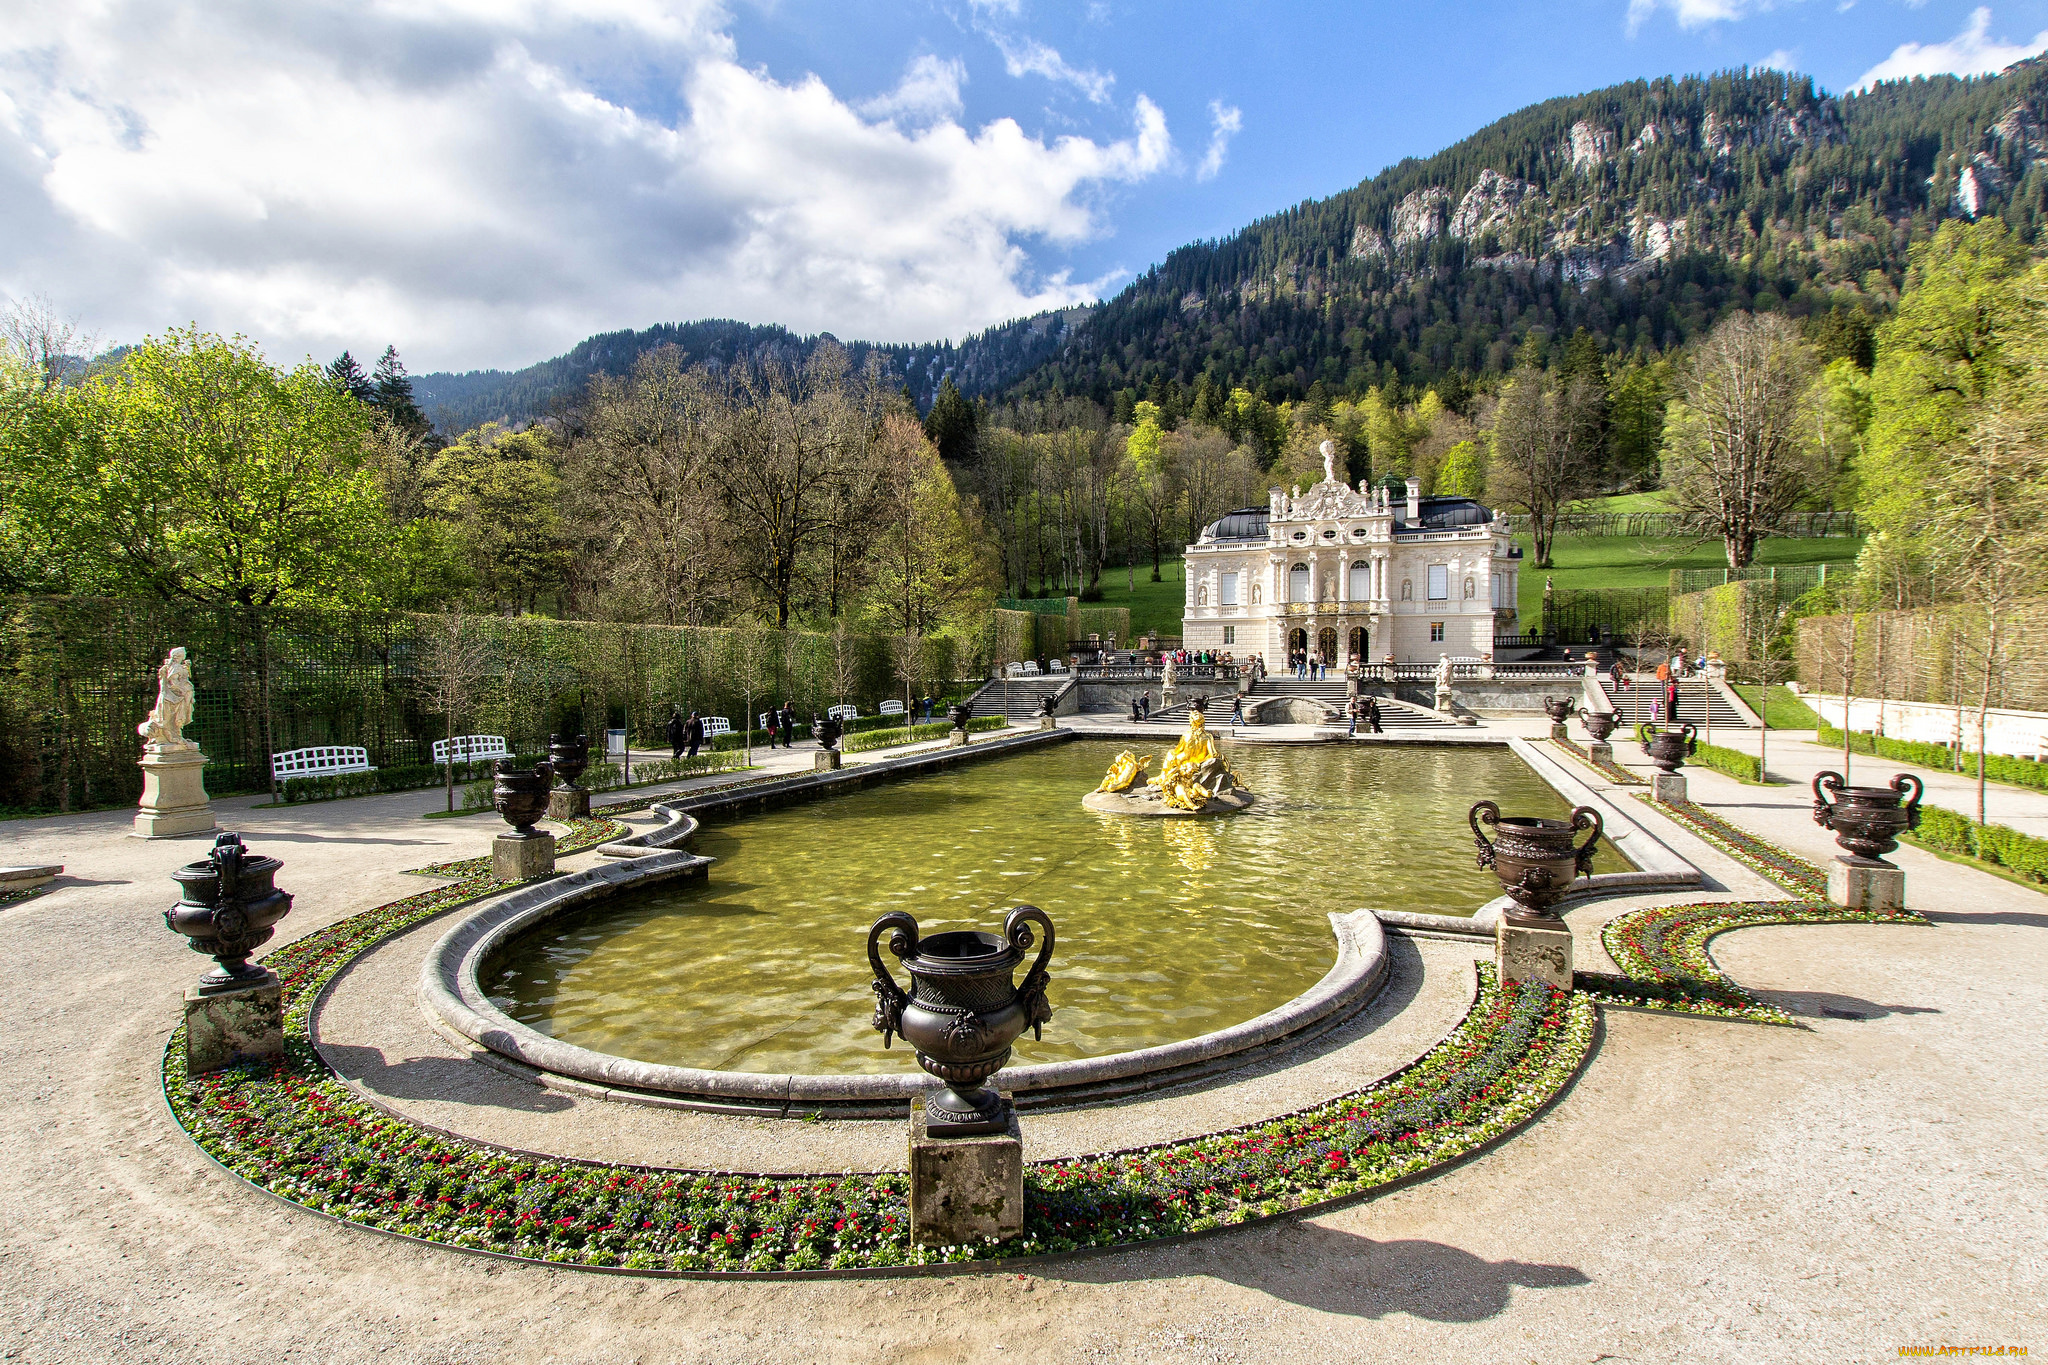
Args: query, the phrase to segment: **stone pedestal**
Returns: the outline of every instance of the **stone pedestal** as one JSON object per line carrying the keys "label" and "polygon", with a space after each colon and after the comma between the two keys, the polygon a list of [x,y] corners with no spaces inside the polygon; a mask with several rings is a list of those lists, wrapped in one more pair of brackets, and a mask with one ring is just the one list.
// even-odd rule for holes
{"label": "stone pedestal", "polygon": [[1042,731],[1050,731],[1057,728],[1057,722],[1055,716],[1041,715],[1038,722],[1038,729]]}
{"label": "stone pedestal", "polygon": [[955,729],[949,732],[946,747],[962,747],[969,743],[968,733],[964,730]]}
{"label": "stone pedestal", "polygon": [[144,788],[134,820],[133,835],[144,838],[169,838],[211,832],[217,827],[203,783],[203,768],[208,761],[195,744],[174,748],[147,745],[140,763],[144,776]]}
{"label": "stone pedestal", "polygon": [[842,754],[837,750],[822,750],[814,755],[814,771],[828,771],[841,769],[842,764]]}
{"label": "stone pedestal", "polygon": [[1571,989],[1573,977],[1572,932],[1560,921],[1515,921],[1504,913],[1496,928],[1496,965],[1501,981],[1536,980],[1563,989]]}
{"label": "stone pedestal", "polygon": [[499,880],[519,882],[554,872],[556,843],[553,834],[537,832],[532,837],[522,838],[514,832],[498,836],[493,840],[492,855],[493,875]]}
{"label": "stone pedestal", "polygon": [[1006,1132],[963,1137],[932,1137],[926,1130],[923,1097],[912,1100],[909,1132],[910,1234],[914,1246],[942,1246],[1008,1239],[1021,1233],[1024,1205],[1021,1129],[1012,1106]]}
{"label": "stone pedestal", "polygon": [[284,1049],[281,983],[276,975],[266,970],[263,982],[207,994],[195,986],[187,989],[184,996],[187,1075],[209,1074],[243,1060],[280,1055]]}
{"label": "stone pedestal", "polygon": [[1434,710],[1448,713],[1453,707],[1453,693],[1448,689],[1439,688],[1434,695]]}
{"label": "stone pedestal", "polygon": [[1605,741],[1593,740],[1588,743],[1588,752],[1593,761],[1597,763],[1613,763],[1613,752],[1612,745]]}
{"label": "stone pedestal", "polygon": [[1568,736],[1566,724],[1553,722],[1550,727],[1550,739],[1558,741],[1568,740]]}
{"label": "stone pedestal", "polygon": [[1654,801],[1667,804],[1682,803],[1688,801],[1686,777],[1681,773],[1667,774],[1659,772],[1651,776],[1651,795]]}
{"label": "stone pedestal", "polygon": [[1904,889],[1905,875],[1902,869],[1884,863],[1855,861],[1838,856],[1827,865],[1826,896],[1831,904],[1849,909],[1878,912],[1895,912],[1905,908]]}
{"label": "stone pedestal", "polygon": [[590,812],[590,794],[588,790],[577,787],[563,787],[550,791],[547,814],[550,819],[561,821],[588,817]]}

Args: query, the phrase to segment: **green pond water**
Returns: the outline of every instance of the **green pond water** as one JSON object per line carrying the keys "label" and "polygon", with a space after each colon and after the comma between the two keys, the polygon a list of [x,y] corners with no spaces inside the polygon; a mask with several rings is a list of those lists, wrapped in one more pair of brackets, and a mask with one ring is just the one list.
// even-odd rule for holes
{"label": "green pond water", "polygon": [[[1303,992],[1336,958],[1328,914],[1369,907],[1468,915],[1499,892],[1493,874],[1476,869],[1466,813],[1474,799],[1493,798],[1507,814],[1564,816],[1569,806],[1504,747],[1229,746],[1227,758],[1259,799],[1249,810],[1222,818],[1176,819],[1095,814],[1080,807],[1122,744],[1082,740],[703,828],[693,848],[717,859],[705,884],[630,893],[512,944],[488,965],[485,984],[503,1010],[541,1032],[596,1050],[664,1064],[757,1072],[854,1073],[915,1069],[906,1044],[885,1052],[872,1026],[865,930],[886,910],[908,910],[926,934],[950,927],[999,931],[1005,911],[1021,901],[1043,907],[1058,928],[1050,994],[1055,1013],[1042,1042],[1020,1039],[1018,1063],[1099,1056],[1188,1038],[1251,1018]],[[1598,871],[1628,866],[1604,844]],[[907,989],[908,977],[884,947],[884,960]],[[1139,751],[1169,748],[1166,736]]]}

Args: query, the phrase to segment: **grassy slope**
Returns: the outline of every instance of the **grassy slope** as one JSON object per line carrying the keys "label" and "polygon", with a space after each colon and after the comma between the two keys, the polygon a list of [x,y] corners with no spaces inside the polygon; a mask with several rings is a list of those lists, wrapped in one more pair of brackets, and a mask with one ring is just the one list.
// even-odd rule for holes
{"label": "grassy slope", "polygon": [[[1772,729],[1817,729],[1819,717],[1783,685],[1773,685],[1770,691],[1769,711],[1763,717]],[[1759,688],[1754,685],[1734,685],[1734,689],[1754,712],[1759,706]]]}
{"label": "grassy slope", "polygon": [[1127,572],[1120,564],[1105,572],[1102,581],[1104,595],[1101,603],[1088,605],[1130,608],[1133,632],[1141,635],[1149,630],[1176,637],[1181,632],[1184,595],[1181,562],[1176,560],[1162,562],[1161,570],[1165,581],[1157,583],[1150,582],[1151,567],[1148,560],[1135,568],[1136,592],[1126,591]]}

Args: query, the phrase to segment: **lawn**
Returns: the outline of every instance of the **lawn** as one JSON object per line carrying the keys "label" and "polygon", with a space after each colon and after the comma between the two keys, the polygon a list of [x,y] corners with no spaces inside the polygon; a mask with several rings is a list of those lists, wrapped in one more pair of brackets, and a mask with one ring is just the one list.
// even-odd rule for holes
{"label": "lawn", "polygon": [[1668,495],[1663,489],[1648,492],[1618,495],[1583,500],[1572,505],[1571,512],[1590,514],[1619,514],[1668,512],[1673,510],[1668,500]]}
{"label": "lawn", "polygon": [[[1517,537],[1525,552],[1519,578],[1519,607],[1524,621],[1533,622],[1539,613],[1545,577],[1551,577],[1557,590],[1650,587],[1667,587],[1671,568],[1715,569],[1727,567],[1726,555],[1719,542],[1703,542],[1681,537],[1609,537],[1559,536],[1553,543],[1553,568],[1546,570],[1535,566],[1533,542],[1526,536]],[[1795,565],[1852,562],[1863,546],[1860,538],[1832,537],[1804,539],[1772,538],[1759,543],[1757,561],[1761,565]]]}
{"label": "lawn", "polygon": [[1139,636],[1152,629],[1163,635],[1178,636],[1181,632],[1185,596],[1182,561],[1162,561],[1161,570],[1165,581],[1156,583],[1150,580],[1151,568],[1149,561],[1138,565],[1135,569],[1136,592],[1126,590],[1127,574],[1121,565],[1106,570],[1102,578],[1103,600],[1085,605],[1129,608],[1133,632]]}
{"label": "lawn", "polygon": [[[1818,728],[1819,717],[1795,695],[1782,685],[1772,685],[1769,695],[1769,711],[1763,715],[1765,722],[1772,729],[1814,730]],[[1730,684],[1753,712],[1759,709],[1759,688],[1752,684]]]}

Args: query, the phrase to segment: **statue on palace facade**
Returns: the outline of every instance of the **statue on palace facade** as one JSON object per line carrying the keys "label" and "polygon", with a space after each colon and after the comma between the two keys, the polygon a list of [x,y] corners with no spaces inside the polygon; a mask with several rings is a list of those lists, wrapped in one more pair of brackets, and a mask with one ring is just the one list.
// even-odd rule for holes
{"label": "statue on palace facade", "polygon": [[136,728],[148,748],[159,751],[197,748],[196,742],[184,738],[181,731],[192,721],[196,697],[185,649],[174,646],[157,672],[159,695],[149,716]]}
{"label": "statue on palace facade", "polygon": [[1336,448],[1333,440],[1326,439],[1320,443],[1318,450],[1322,457],[1325,474],[1325,482],[1338,482],[1335,468]]}

